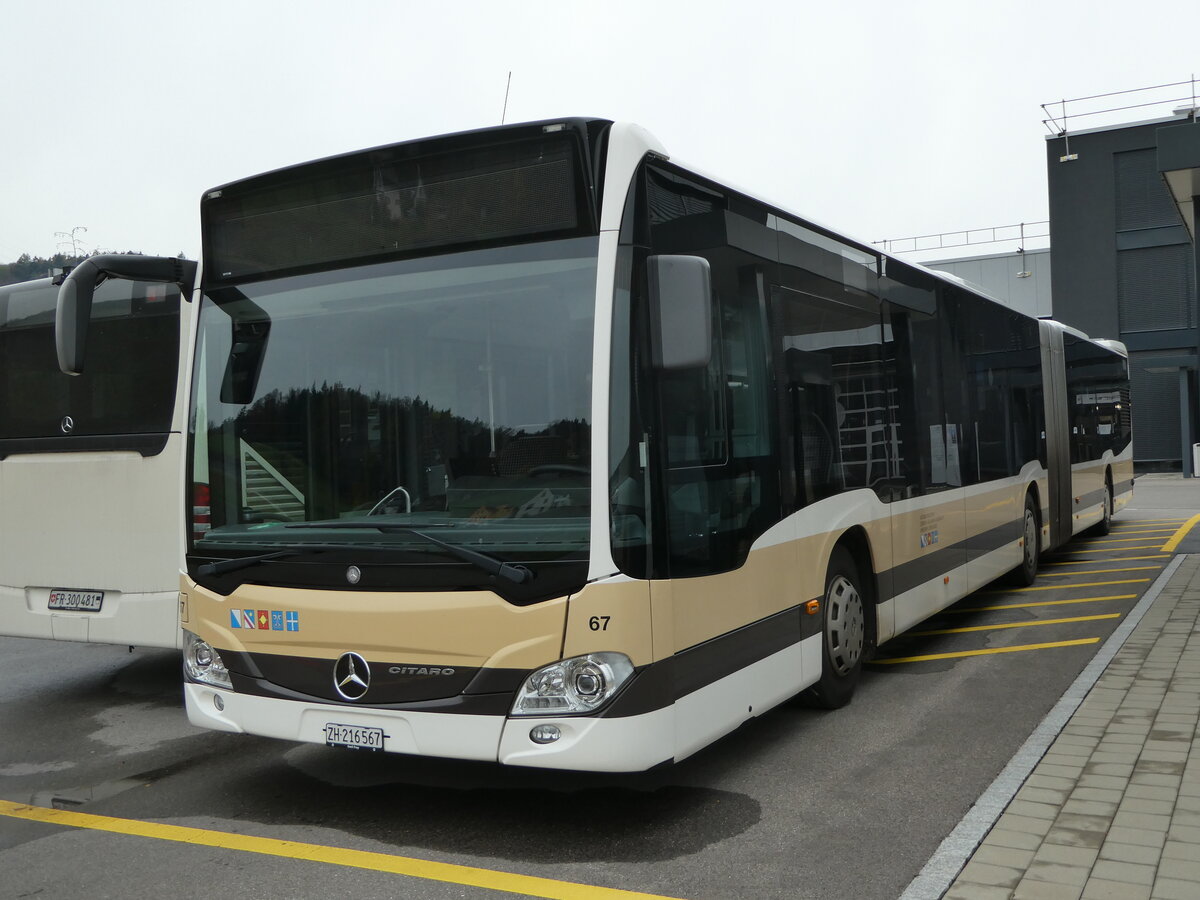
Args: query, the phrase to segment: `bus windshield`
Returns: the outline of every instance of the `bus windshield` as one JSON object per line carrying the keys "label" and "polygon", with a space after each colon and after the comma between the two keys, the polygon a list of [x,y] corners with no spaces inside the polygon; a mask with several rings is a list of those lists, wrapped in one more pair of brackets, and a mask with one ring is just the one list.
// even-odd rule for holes
{"label": "bus windshield", "polygon": [[338,548],[376,551],[362,558],[389,569],[387,588],[404,587],[407,563],[464,567],[444,543],[535,567],[538,561],[586,560],[589,509],[591,369],[597,238],[584,237],[411,259],[212,289],[202,298],[193,398],[191,561],[246,559],[246,579],[264,577],[252,559],[288,547],[287,564],[336,562]]}

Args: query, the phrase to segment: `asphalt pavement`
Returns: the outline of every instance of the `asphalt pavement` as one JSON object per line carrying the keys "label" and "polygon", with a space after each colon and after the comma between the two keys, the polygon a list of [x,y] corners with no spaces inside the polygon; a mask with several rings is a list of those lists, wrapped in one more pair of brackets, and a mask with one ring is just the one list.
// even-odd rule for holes
{"label": "asphalt pavement", "polygon": [[[1200,896],[1185,870],[1195,772],[1178,759],[1200,692],[1185,672],[1195,661],[1189,603],[1198,586],[1190,553],[1200,554],[1200,529],[1186,526],[1200,508],[1200,481],[1144,476],[1108,538],[1082,537],[1048,558],[1031,589],[991,585],[891,643],[866,671],[853,704],[832,714],[788,702],[680,764],[645,776],[588,776],[374,754],[204,731],[189,726],[181,709],[178,653],[0,638],[0,898],[158,898],[175,891],[251,900],[266,897],[442,898],[553,897],[594,900],[671,897],[692,900],[869,900],[1065,896]],[[1162,833],[1161,848],[1122,839]],[[1131,767],[1124,788],[1103,779],[1126,777],[1110,767]],[[1131,762],[1130,736],[1144,738]]]}

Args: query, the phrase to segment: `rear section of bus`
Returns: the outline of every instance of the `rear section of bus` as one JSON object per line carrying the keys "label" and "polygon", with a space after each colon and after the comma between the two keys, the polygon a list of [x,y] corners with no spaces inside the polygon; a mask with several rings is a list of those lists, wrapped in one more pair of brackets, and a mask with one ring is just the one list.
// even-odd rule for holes
{"label": "rear section of bus", "polygon": [[0,635],[164,647],[179,647],[177,585],[183,515],[180,482],[185,425],[180,390],[184,340],[179,287],[112,279],[97,288],[91,311],[89,343],[83,373],[72,377],[59,371],[55,348],[56,285],[49,278],[0,288]]}

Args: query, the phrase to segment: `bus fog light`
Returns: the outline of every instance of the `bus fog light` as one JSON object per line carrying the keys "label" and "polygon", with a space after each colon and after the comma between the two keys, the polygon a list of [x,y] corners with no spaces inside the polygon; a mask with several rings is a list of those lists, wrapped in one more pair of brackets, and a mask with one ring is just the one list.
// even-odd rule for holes
{"label": "bus fog light", "polygon": [[185,630],[183,660],[185,675],[192,681],[218,687],[230,689],[232,685],[229,674],[218,652],[197,635]]}
{"label": "bus fog light", "polygon": [[219,694],[213,694],[213,702],[214,706],[218,712],[224,711],[225,705],[223,697]]}
{"label": "bus fog light", "polygon": [[601,652],[568,659],[544,667],[529,675],[518,693],[511,714],[517,716],[577,714],[592,712],[608,702],[633,674],[633,664],[626,655],[614,652]]}
{"label": "bus fog light", "polygon": [[531,729],[529,736],[534,743],[541,744],[549,744],[558,740],[561,736],[561,731],[558,726],[550,724],[540,724]]}

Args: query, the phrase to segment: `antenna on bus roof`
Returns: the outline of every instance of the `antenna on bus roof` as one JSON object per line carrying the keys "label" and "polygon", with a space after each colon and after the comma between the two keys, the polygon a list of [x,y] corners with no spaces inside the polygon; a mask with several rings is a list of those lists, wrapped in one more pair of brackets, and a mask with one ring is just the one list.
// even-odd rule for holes
{"label": "antenna on bus roof", "polygon": [[506,89],[502,114],[501,125],[505,124],[507,105],[511,83],[511,69],[508,74],[506,85]]}

